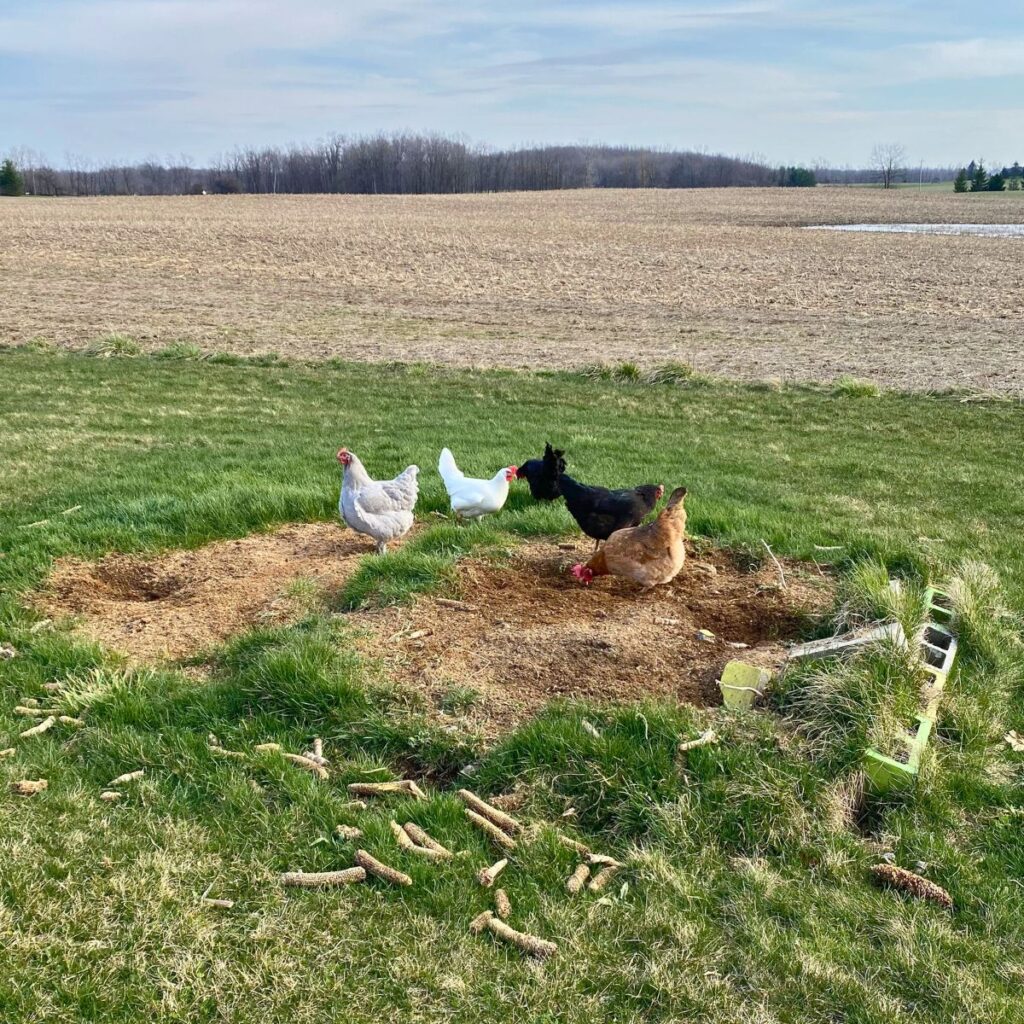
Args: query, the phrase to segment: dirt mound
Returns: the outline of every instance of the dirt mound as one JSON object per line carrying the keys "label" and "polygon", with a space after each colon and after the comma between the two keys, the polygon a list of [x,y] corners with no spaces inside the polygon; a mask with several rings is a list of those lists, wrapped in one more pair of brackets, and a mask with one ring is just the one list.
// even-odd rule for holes
{"label": "dirt mound", "polygon": [[[684,571],[671,584],[645,593],[629,582],[604,577],[585,589],[567,572],[591,547],[540,542],[520,547],[506,564],[466,559],[457,569],[464,603],[423,596],[410,606],[364,610],[348,615],[357,648],[379,665],[382,677],[419,690],[453,728],[472,729],[492,737],[524,719],[555,697],[579,697],[610,705],[659,696],[696,704],[719,703],[716,681],[725,662],[734,656],[768,665],[781,661],[782,641],[796,635],[805,617],[831,605],[832,585],[818,573],[797,565],[787,565],[788,589],[779,590],[774,566],[748,573],[723,551],[690,552]],[[52,617],[81,616],[79,631],[139,663],[195,656],[260,623],[288,621],[298,616],[307,601],[339,590],[372,546],[367,540],[334,524],[307,524],[148,558],[115,553],[95,563],[60,560],[36,605]]]}
{"label": "dirt mound", "polygon": [[[658,696],[701,705],[721,702],[716,682],[726,661],[735,656],[767,666],[782,661],[783,641],[795,636],[807,618],[831,607],[833,586],[816,571],[787,565],[787,590],[778,589],[776,570],[770,566],[748,573],[721,550],[689,557],[681,575],[669,585],[646,592],[625,581],[604,577],[585,589],[566,572],[590,547],[581,543],[576,551],[548,543],[521,548],[508,566],[465,561],[458,572],[466,606],[423,597],[414,606],[364,611],[351,618],[369,628],[356,642],[364,653],[380,660],[384,676],[425,691],[435,707],[465,725],[491,735],[521,720],[555,697],[575,697],[612,705]],[[711,630],[714,638],[701,638],[699,630]]]}
{"label": "dirt mound", "polygon": [[189,657],[217,645],[257,623],[286,621],[299,611],[299,601],[288,591],[298,578],[310,579],[316,591],[337,589],[345,583],[362,556],[372,551],[372,543],[335,523],[297,525],[232,541],[216,542],[194,550],[180,550],[149,558],[114,553],[95,563],[61,559],[36,603],[50,617],[82,616],[81,632],[138,662]]}

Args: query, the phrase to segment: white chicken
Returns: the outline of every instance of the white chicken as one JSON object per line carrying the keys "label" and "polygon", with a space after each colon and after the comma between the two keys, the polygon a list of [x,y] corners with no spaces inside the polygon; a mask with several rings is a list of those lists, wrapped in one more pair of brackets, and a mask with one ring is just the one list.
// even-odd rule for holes
{"label": "white chicken", "polygon": [[458,467],[450,450],[445,447],[440,454],[438,470],[449,496],[452,511],[460,518],[476,518],[499,511],[505,503],[509,492],[509,484],[516,476],[517,466],[508,466],[501,469],[489,480],[467,478]]}
{"label": "white chicken", "polygon": [[349,527],[372,538],[376,542],[377,552],[383,555],[387,550],[387,544],[404,536],[412,527],[414,520],[413,512],[418,496],[417,466],[411,465],[394,479],[380,482],[371,479],[357,456],[345,447],[336,454],[343,473],[339,505],[340,516]]}

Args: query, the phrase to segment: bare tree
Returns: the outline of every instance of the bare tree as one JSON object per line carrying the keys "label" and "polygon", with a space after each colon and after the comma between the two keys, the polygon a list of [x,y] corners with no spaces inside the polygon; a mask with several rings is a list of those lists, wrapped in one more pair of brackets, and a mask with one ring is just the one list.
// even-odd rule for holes
{"label": "bare tree", "polygon": [[904,170],[903,164],[906,156],[905,147],[898,143],[879,143],[873,148],[871,158],[872,165],[880,175],[883,188],[888,189],[893,187],[896,179]]}

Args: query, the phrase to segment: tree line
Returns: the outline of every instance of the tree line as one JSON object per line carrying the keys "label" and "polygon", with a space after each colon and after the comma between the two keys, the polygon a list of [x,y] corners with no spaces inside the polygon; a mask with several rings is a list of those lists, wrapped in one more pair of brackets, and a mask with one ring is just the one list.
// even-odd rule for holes
{"label": "tree line", "polygon": [[996,192],[1007,190],[1020,191],[1024,182],[1024,169],[1017,160],[1013,165],[989,174],[981,160],[972,161],[965,167],[960,168],[954,180],[954,191],[958,193],[987,191]]}
{"label": "tree line", "polygon": [[814,186],[814,170],[796,167],[774,167],[757,158],[664,149],[604,146],[547,146],[494,150],[445,136],[402,133],[350,138],[336,135],[315,144],[284,147],[241,147],[204,167],[194,167],[186,159],[125,164],[97,165],[69,156],[62,167],[54,167],[35,153],[20,151],[11,160],[24,192],[46,196],[153,195],[215,193],[291,193],[416,194],[595,188],[688,188],[762,186]]}

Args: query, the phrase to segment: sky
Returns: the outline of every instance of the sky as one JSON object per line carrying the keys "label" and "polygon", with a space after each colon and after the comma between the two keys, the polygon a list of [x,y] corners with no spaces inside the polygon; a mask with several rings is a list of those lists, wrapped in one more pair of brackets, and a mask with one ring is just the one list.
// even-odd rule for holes
{"label": "sky", "polygon": [[951,0],[891,0],[885,3],[826,0],[729,0],[723,2],[499,0],[0,0],[0,153],[27,146],[60,165],[70,153],[98,162],[186,156],[198,166],[238,146],[311,142],[335,133],[347,135],[408,130],[448,134],[496,147],[541,143],[605,142],[753,155],[769,162],[866,166],[875,143],[902,143],[910,166],[961,164],[973,157],[1001,165],[1024,159],[1024,3]]}

